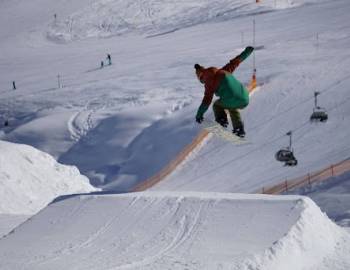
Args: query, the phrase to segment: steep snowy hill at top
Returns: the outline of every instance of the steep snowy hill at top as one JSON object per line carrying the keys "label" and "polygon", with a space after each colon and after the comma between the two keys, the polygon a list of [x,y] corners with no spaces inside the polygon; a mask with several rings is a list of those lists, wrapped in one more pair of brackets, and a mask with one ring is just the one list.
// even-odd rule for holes
{"label": "steep snowy hill at top", "polygon": [[350,235],[330,221],[310,199],[294,196],[269,196],[204,193],[171,193],[133,193],[125,195],[103,195],[79,196],[55,202],[19,227],[11,234],[0,240],[0,268],[4,270],[20,269],[24,270],[35,269],[88,269],[92,270],[115,269],[160,269],[209,269],[310,270],[344,270],[350,268]]}
{"label": "steep snowy hill at top", "polygon": [[5,142],[0,140],[0,214],[33,214],[39,211],[55,198],[61,195],[76,193],[87,193],[97,190],[90,185],[88,179],[80,174],[76,167],[63,165],[58,163],[49,155],[31,147],[26,145],[21,145]]}
{"label": "steep snowy hill at top", "polygon": [[55,19],[49,28],[47,35],[49,39],[57,41],[69,41],[89,37],[108,37],[132,32],[145,35],[154,35],[172,32],[187,27],[211,21],[220,21],[246,15],[253,15],[270,11],[274,8],[285,8],[294,7],[309,2],[315,2],[315,0],[289,0],[282,1],[264,0],[258,6],[254,1],[248,0],[222,0],[218,1],[206,0],[188,0],[176,1],[168,0],[164,1],[154,0],[143,0],[139,1],[129,0],[99,0],[66,18]]}

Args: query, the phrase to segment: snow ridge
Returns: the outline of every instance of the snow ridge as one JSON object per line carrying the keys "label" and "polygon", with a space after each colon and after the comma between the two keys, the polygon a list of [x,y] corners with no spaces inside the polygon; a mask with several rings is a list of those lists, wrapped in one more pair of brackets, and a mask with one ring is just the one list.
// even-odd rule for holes
{"label": "snow ridge", "polygon": [[0,214],[32,214],[38,211],[45,206],[56,197],[61,195],[75,193],[86,193],[98,190],[89,184],[89,180],[84,176],[81,175],[76,167],[62,165],[56,162],[53,157],[30,146],[11,143],[0,141]]}
{"label": "snow ridge", "polygon": [[[345,255],[349,250],[350,239],[349,234],[339,227],[328,218],[311,199],[306,197],[297,201],[296,207],[302,208],[299,219],[282,238],[274,242],[272,246],[265,251],[262,255],[255,256],[254,260],[247,260],[244,265],[236,269],[289,269],[288,266],[292,269],[329,269],[329,264],[332,265],[332,269],[345,269],[343,264],[338,268],[339,261],[342,261],[346,265],[350,266],[350,258],[344,261]],[[345,241],[346,243],[344,251],[342,245]],[[302,260],[295,260],[295,258],[305,258]]]}

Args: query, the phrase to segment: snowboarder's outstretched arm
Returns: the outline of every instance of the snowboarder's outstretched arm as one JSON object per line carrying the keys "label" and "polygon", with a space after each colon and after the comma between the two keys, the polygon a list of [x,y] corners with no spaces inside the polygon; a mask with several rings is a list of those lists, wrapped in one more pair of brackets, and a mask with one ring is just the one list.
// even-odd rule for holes
{"label": "snowboarder's outstretched arm", "polygon": [[230,62],[228,63],[223,67],[220,69],[227,71],[231,73],[233,73],[235,70],[239,65],[242,62],[253,52],[254,48],[249,46],[245,48],[245,49],[241,54],[230,60]]}
{"label": "snowboarder's outstretched arm", "polygon": [[210,90],[211,89],[207,86],[205,86],[205,91],[203,99],[200,106],[197,111],[196,118],[196,119],[201,118],[203,118],[204,113],[207,111],[211,103],[213,98],[214,92]]}

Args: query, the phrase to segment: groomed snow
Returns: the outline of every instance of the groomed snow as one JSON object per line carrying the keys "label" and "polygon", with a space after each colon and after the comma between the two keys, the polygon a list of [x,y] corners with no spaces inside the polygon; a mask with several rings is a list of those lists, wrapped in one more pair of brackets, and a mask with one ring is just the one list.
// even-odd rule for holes
{"label": "groomed snow", "polygon": [[90,185],[88,180],[85,176],[81,175],[76,167],[63,165],[56,162],[55,159],[48,154],[27,145],[22,145],[1,141],[0,143],[0,214],[16,214],[27,215],[36,213],[44,207],[56,197],[62,195],[76,193],[86,193],[98,190]]}
{"label": "groomed snow", "polygon": [[0,268],[5,270],[20,269],[99,269],[160,269],[267,269],[271,270],[332,269],[345,269],[350,266],[350,257],[344,255],[349,252],[350,236],[327,218],[311,200],[305,197],[207,193],[155,193],[150,192],[121,195],[84,195],[58,200],[23,224],[0,241]]}

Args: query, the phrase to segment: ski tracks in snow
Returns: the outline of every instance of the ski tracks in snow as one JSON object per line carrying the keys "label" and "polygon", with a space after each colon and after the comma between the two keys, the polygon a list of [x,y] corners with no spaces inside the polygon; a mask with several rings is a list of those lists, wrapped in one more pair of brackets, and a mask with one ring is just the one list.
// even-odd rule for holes
{"label": "ski tracks in snow", "polygon": [[92,130],[95,126],[94,119],[94,115],[100,110],[104,109],[107,106],[103,103],[102,103],[94,101],[89,101],[86,105],[82,110],[75,113],[72,116],[69,120],[67,124],[68,129],[72,140],[76,141],[76,142],[80,140],[81,138],[86,136],[90,130]]}
{"label": "ski tracks in snow", "polygon": [[[167,240],[169,244],[164,247],[154,254],[146,256],[139,260],[134,261],[134,260],[119,266],[115,266],[107,269],[110,270],[139,269],[143,269],[149,265],[163,259],[163,258],[172,259],[173,265],[177,264],[181,264],[180,260],[175,259],[177,258],[172,258],[171,253],[181,247],[187,242],[191,243],[196,234],[207,216],[208,209],[210,203],[206,202],[202,202],[195,211],[195,213],[189,213],[183,214],[181,207],[181,199],[178,199],[176,209],[170,222],[163,228],[166,229],[159,234],[164,236],[166,236],[168,227],[175,228],[173,231],[174,237]],[[152,246],[157,246],[160,244],[157,240],[152,243],[154,239],[151,239],[149,243],[142,244],[145,249],[150,242]],[[153,247],[147,247],[151,249]]]}
{"label": "ski tracks in snow", "polygon": [[[58,249],[54,252],[52,256],[41,256],[37,259],[29,262],[28,265],[32,265],[43,266],[53,261],[58,261],[63,257],[69,255],[73,255],[84,249],[92,247],[95,242],[110,230],[112,225],[116,225],[121,216],[125,215],[130,209],[136,203],[138,199],[136,196],[124,209],[123,211],[117,214],[110,217],[110,218],[94,231],[87,236],[83,241],[74,245],[69,243],[69,245]],[[74,215],[78,215],[85,211],[86,211],[86,204],[89,199],[84,199],[84,197],[80,197],[81,203],[77,204],[77,206],[70,210],[64,211],[62,216],[59,216],[56,222],[51,222],[51,224],[58,224],[68,219],[69,221]],[[147,209],[144,207],[140,208],[138,214],[140,214]]]}
{"label": "ski tracks in snow", "polygon": [[[168,200],[157,198],[144,198],[136,196],[126,204],[122,211],[115,212],[109,206],[106,212],[101,214],[101,220],[97,219],[94,225],[88,224],[88,229],[80,239],[72,239],[68,242],[57,242],[49,254],[43,254],[36,257],[26,264],[37,269],[43,269],[51,265],[63,265],[67,262],[71,265],[79,265],[78,269],[94,269],[99,265],[103,265],[103,269],[115,270],[134,269],[158,269],[166,261],[175,267],[197,269],[199,262],[185,263],[183,259],[190,250],[192,246],[198,239],[198,234],[205,229],[205,224],[208,219],[210,209],[214,205],[212,201],[201,201],[189,208],[184,206],[184,198],[175,198]],[[70,216],[75,214],[79,216],[79,220],[85,220],[84,216],[92,211],[86,202],[95,199],[81,197],[77,207],[63,212],[63,216],[56,217],[50,222],[50,226],[58,226],[70,230],[69,226],[81,226],[80,222],[70,221],[71,224],[65,224],[67,220],[71,220]],[[156,224],[153,228],[146,228],[147,224],[150,224],[150,220]],[[108,198],[104,204],[107,207]],[[86,228],[81,227],[83,233]],[[143,235],[144,230],[149,232]]]}

